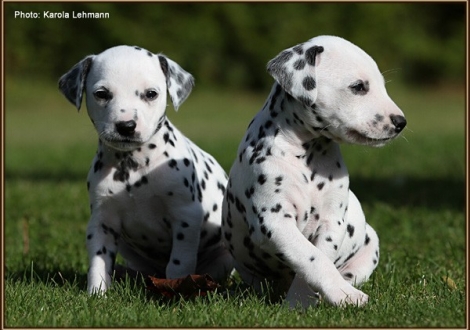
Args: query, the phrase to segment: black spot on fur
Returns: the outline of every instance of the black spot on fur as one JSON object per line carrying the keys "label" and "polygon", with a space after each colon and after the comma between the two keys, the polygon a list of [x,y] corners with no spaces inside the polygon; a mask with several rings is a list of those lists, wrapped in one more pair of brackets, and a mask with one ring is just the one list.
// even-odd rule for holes
{"label": "black spot on fur", "polygon": [[351,259],[356,253],[357,252],[352,252],[344,261],[343,263],[345,263]]}
{"label": "black spot on fur", "polygon": [[316,88],[316,82],[314,78],[310,76],[306,76],[303,80],[302,83],[303,87],[307,90],[310,91]]}
{"label": "black spot on fur", "polygon": [[205,163],[206,169],[210,172],[208,173],[212,173],[212,169],[211,168],[207,163],[206,161]]}
{"label": "black spot on fur", "polygon": [[94,173],[95,173],[101,170],[103,166],[103,162],[99,160],[97,160],[94,165]]}
{"label": "black spot on fur", "polygon": [[306,50],[305,55],[306,60],[309,65],[315,66],[315,62],[316,56],[324,51],[324,48],[321,46],[313,46]]}
{"label": "black spot on fur", "polygon": [[261,233],[265,235],[267,234],[267,229],[265,225],[263,224],[260,228]]}
{"label": "black spot on fur", "polygon": [[281,204],[277,203],[279,204],[274,205],[276,206],[271,208],[271,212],[276,213],[278,213],[282,208]]}
{"label": "black spot on fur", "polygon": [[263,185],[266,181],[266,176],[263,174],[262,174],[258,176],[258,180],[257,180],[260,185]]}
{"label": "black spot on fur", "polygon": [[248,199],[249,198],[253,195],[254,191],[254,187],[253,186],[251,187],[245,191],[245,195]]}
{"label": "black spot on fur", "polygon": [[293,65],[294,69],[297,70],[301,70],[305,67],[306,63],[306,61],[302,59],[298,59],[300,60],[295,61]]}
{"label": "black spot on fur", "polygon": [[264,125],[265,128],[268,129],[272,126],[273,122],[270,120],[268,120]]}
{"label": "black spot on fur", "polygon": [[349,235],[349,237],[352,237],[354,233],[355,227],[349,224],[347,226],[347,231]]}
{"label": "black spot on fur", "polygon": [[304,96],[301,96],[303,95],[297,97],[298,101],[302,103],[304,105],[308,107],[310,107],[312,103],[313,105],[313,100],[308,97]]}
{"label": "black spot on fur", "polygon": [[306,161],[307,166],[309,166],[312,160],[314,155],[313,152],[311,152],[308,157]]}
{"label": "black spot on fur", "polygon": [[235,205],[238,211],[243,214],[246,213],[246,209],[244,205],[242,204],[238,198],[235,198]]}
{"label": "black spot on fur", "polygon": [[173,159],[171,160],[170,160],[168,164],[170,166],[168,167],[175,168],[176,170],[180,170],[179,169],[177,165],[177,161]]}
{"label": "black spot on fur", "polygon": [[260,157],[256,159],[256,163],[259,164],[265,161],[266,159],[266,157]]}
{"label": "black spot on fur", "polygon": [[251,240],[249,236],[245,236],[244,240],[243,241],[244,246],[249,250],[252,251],[254,249],[254,245]]}
{"label": "black spot on fur", "polygon": [[225,191],[225,187],[222,183],[218,182],[217,183],[217,188],[222,191],[223,194]]}
{"label": "black spot on fur", "polygon": [[293,46],[293,51],[299,55],[302,55],[303,53],[303,48],[302,44],[300,44],[298,45],[294,47]]}

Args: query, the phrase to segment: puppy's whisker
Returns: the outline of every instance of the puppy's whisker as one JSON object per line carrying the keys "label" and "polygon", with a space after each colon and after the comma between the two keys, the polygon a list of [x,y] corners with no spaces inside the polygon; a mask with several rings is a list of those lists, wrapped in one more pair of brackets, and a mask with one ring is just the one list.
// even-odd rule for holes
{"label": "puppy's whisker", "polygon": [[381,74],[384,76],[388,74],[392,74],[397,72],[402,70],[400,69],[402,68],[393,68],[395,69],[390,69],[382,72]]}
{"label": "puppy's whisker", "polygon": [[401,135],[401,139],[402,137],[406,142],[410,143],[409,142],[405,136],[403,135]]}

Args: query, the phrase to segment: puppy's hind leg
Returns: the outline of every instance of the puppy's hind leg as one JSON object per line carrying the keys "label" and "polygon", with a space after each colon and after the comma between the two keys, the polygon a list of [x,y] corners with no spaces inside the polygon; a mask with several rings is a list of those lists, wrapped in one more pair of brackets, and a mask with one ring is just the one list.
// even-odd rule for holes
{"label": "puppy's hind leg", "polygon": [[[346,251],[342,251],[343,255],[347,256],[346,260],[337,267],[340,273],[346,281],[353,285],[358,286],[367,281],[370,276],[378,264],[379,256],[379,239],[375,231],[370,225],[365,222],[365,218],[359,201],[354,194],[350,191],[347,218],[347,222],[354,225],[355,229],[354,238],[350,241],[342,248],[351,250]],[[360,247],[355,250],[354,246]]]}
{"label": "puppy's hind leg", "polygon": [[367,281],[378,264],[379,256],[379,239],[374,229],[370,225],[366,224],[366,234],[364,244],[357,252],[357,253],[346,262],[338,268],[344,279],[354,286],[358,286]]}

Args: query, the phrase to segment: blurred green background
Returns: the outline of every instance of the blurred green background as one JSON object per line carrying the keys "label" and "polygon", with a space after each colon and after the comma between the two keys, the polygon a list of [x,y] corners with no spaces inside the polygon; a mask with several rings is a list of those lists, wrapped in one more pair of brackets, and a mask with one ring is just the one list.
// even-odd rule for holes
{"label": "blurred green background", "polygon": [[[466,3],[309,3],[38,3],[5,3],[5,71],[8,76],[37,77],[54,80],[80,59],[91,53],[98,53],[111,46],[122,44],[138,45],[154,52],[163,52],[179,63],[196,77],[198,85],[266,91],[273,80],[264,71],[267,62],[282,50],[321,34],[329,34],[341,36],[357,44],[373,57],[383,71],[398,70],[397,75],[407,83],[415,85],[435,85],[441,83],[462,84],[465,76],[465,19]],[[15,18],[15,11],[44,13],[44,11],[57,12],[108,12],[110,19],[25,19]]]}

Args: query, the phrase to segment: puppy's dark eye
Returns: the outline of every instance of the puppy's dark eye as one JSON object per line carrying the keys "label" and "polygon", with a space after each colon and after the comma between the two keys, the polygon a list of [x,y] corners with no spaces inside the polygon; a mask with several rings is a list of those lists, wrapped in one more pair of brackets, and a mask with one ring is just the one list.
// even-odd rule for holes
{"label": "puppy's dark eye", "polygon": [[365,95],[369,90],[369,85],[368,81],[366,81],[358,80],[349,86],[353,94],[358,95]]}
{"label": "puppy's dark eye", "polygon": [[158,97],[158,93],[154,90],[147,90],[145,93],[145,97],[146,99],[151,101],[152,100],[156,99]]}
{"label": "puppy's dark eye", "polygon": [[112,95],[108,90],[104,89],[100,89],[96,91],[93,94],[96,100],[101,101],[109,101],[111,98],[112,100]]}

